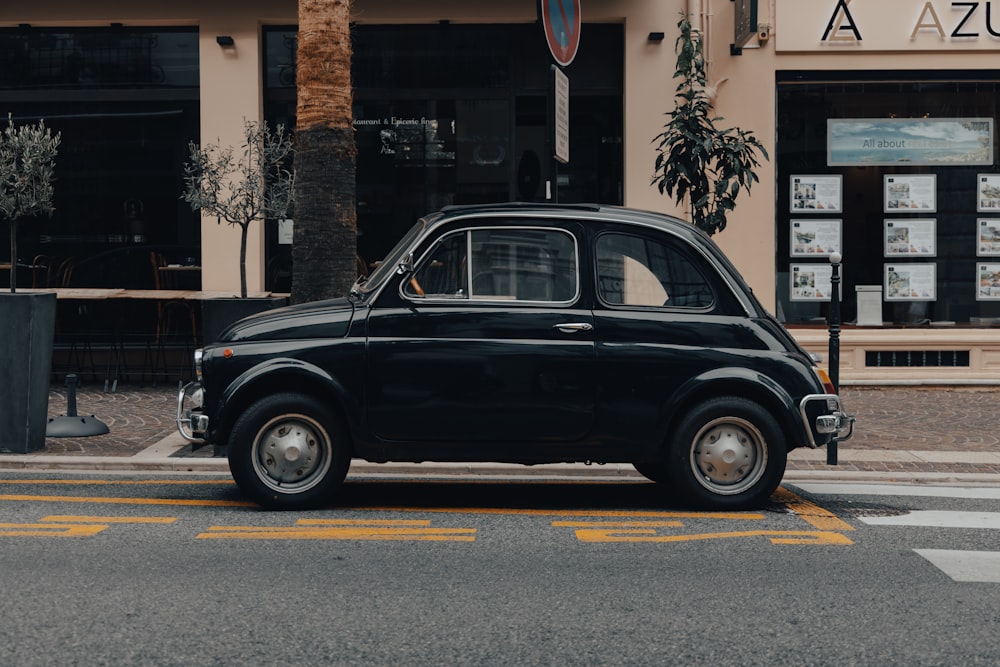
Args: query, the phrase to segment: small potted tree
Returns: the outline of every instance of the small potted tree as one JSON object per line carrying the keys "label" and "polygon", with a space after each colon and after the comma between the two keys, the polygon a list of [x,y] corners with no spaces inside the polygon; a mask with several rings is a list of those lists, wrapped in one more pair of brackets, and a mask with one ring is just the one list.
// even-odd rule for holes
{"label": "small potted tree", "polygon": [[736,128],[719,128],[715,123],[724,119],[713,115],[712,109],[717,87],[708,86],[701,33],[693,28],[688,18],[684,15],[678,24],[679,34],[675,46],[677,57],[674,78],[681,79],[676,88],[676,106],[663,130],[654,140],[659,140],[653,182],[662,194],[673,196],[679,205],[687,197],[693,224],[712,236],[726,227],[728,213],[734,209],[736,198],[742,188],[749,191],[752,183],[759,180],[753,168],[759,166],[758,153],[766,160],[769,156],[760,141],[750,132]]}
{"label": "small potted tree", "polygon": [[185,166],[183,199],[195,210],[216,217],[219,224],[224,222],[241,227],[240,265],[240,296],[238,300],[214,299],[203,301],[203,332],[206,343],[214,339],[227,325],[241,317],[282,304],[283,299],[248,299],[246,273],[246,253],[249,228],[253,222],[287,217],[293,206],[293,189],[294,175],[287,165],[291,164],[294,151],[292,139],[281,124],[272,130],[266,123],[244,121],[244,142],[238,156],[232,147],[189,145],[189,157]]}
{"label": "small potted tree", "polygon": [[16,127],[9,113],[7,127],[0,135],[0,217],[8,221],[10,228],[10,293],[0,295],[0,373],[5,380],[0,385],[0,402],[4,407],[0,412],[0,451],[25,453],[44,447],[47,421],[48,398],[56,309],[56,293],[17,293],[17,226],[22,220],[53,214],[54,170],[61,135],[53,135],[43,122]]}

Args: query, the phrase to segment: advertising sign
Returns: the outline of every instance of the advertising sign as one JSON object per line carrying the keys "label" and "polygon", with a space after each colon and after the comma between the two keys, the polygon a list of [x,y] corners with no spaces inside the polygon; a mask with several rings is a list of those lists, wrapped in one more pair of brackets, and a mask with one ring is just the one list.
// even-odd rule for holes
{"label": "advertising sign", "polygon": [[865,166],[888,165],[920,166],[935,165],[948,166],[993,164],[993,118],[857,118],[853,119],[828,119],[828,166]]}

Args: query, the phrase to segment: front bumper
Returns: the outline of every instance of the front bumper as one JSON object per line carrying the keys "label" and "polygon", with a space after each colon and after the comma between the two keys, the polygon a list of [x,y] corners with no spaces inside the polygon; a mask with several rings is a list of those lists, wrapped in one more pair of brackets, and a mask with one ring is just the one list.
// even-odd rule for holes
{"label": "front bumper", "polygon": [[206,440],[209,426],[209,416],[202,413],[203,401],[203,390],[200,382],[190,382],[182,387],[178,392],[176,421],[179,434],[186,440],[194,444],[206,444]]}
{"label": "front bumper", "polygon": [[839,395],[833,394],[815,394],[806,396],[800,401],[799,409],[802,420],[809,438],[808,447],[815,448],[834,439],[841,441],[849,439],[853,434],[855,417],[846,413]]}

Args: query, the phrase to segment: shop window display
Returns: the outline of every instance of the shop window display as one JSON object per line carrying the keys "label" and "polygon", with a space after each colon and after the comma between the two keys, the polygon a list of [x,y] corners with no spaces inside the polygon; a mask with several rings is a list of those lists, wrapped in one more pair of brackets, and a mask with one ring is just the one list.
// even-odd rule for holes
{"label": "shop window display", "polygon": [[[820,284],[829,273],[829,255],[834,252],[842,254],[842,317],[847,325],[858,321],[858,295],[881,289],[881,326],[987,326],[1000,322],[1000,271],[1000,168],[997,164],[997,101],[1000,90],[1000,74],[962,72],[914,73],[911,79],[898,72],[830,73],[782,72],[778,74],[776,163],[778,169],[776,243],[777,302],[780,319],[793,326],[825,323],[830,299],[829,284]],[[863,324],[879,326],[866,317]]]}

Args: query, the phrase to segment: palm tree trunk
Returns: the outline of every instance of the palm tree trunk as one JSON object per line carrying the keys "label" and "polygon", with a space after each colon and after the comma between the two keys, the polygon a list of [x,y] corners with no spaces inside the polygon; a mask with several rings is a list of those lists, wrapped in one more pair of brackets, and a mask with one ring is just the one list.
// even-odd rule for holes
{"label": "palm tree trunk", "polygon": [[296,303],[346,295],[356,278],[357,234],[356,205],[356,147],[354,142],[351,81],[350,0],[298,0],[297,103],[295,174],[296,201],[293,243],[292,301]]}

